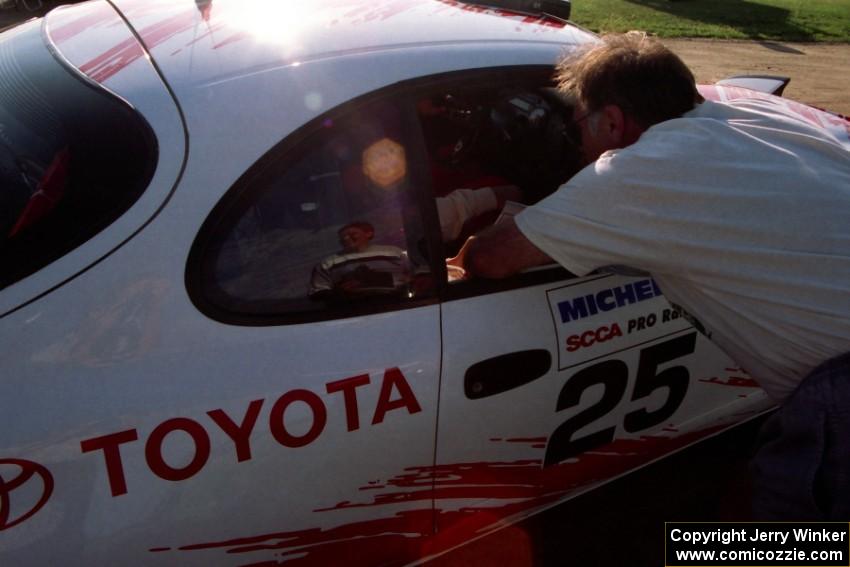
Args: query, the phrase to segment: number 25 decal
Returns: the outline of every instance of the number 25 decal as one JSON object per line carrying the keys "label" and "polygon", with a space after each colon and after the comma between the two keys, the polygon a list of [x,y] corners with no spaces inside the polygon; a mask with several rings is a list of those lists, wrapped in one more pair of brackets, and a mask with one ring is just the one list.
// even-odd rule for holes
{"label": "number 25 decal", "polygon": [[[627,390],[629,368],[622,360],[607,360],[578,371],[566,382],[559,395],[556,407],[558,412],[577,406],[585,390],[600,383],[604,388],[602,398],[593,405],[573,416],[558,427],[549,438],[544,459],[544,467],[553,465],[614,440],[616,426],[612,426],[578,438],[574,438],[575,432],[611,411],[619,404]],[[674,414],[684,399],[689,385],[689,371],[684,365],[672,366],[658,373],[658,366],[694,352],[697,337],[695,332],[641,350],[636,379],[631,399],[635,401],[649,396],[656,390],[663,387],[668,388],[668,396],[663,406],[653,412],[643,408],[627,413],[623,421],[623,428],[631,434],[662,423]]]}

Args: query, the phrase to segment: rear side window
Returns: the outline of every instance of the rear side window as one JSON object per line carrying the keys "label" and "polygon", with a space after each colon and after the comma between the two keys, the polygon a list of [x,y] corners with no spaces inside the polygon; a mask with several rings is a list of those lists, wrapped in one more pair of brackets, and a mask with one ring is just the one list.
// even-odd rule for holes
{"label": "rear side window", "polygon": [[263,166],[259,164],[239,182],[206,223],[190,258],[189,276],[194,297],[204,311],[221,320],[239,324],[273,324],[333,318],[403,308],[433,296],[434,285],[427,257],[423,225],[417,203],[412,163],[416,158],[399,108],[386,100],[346,114],[323,120],[306,138],[284,151],[274,150]]}
{"label": "rear side window", "polygon": [[90,239],[128,209],[140,196],[149,182],[156,165],[157,153],[155,137],[146,122],[128,104],[105,89],[77,75],[55,59],[45,45],[36,25],[25,25],[0,35],[0,267],[0,290],[36,271]]}

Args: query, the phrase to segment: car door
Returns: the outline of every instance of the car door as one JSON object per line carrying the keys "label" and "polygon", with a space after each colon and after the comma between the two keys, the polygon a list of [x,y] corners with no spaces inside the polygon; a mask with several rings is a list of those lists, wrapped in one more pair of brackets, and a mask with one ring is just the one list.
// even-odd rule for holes
{"label": "car door", "polygon": [[[489,522],[541,508],[619,475],[766,408],[765,396],[752,380],[702,336],[665,299],[651,279],[602,274],[586,278],[556,279],[542,283],[531,283],[557,268],[516,277],[514,287],[447,301],[443,305],[443,371],[436,469],[442,473],[436,487],[437,508],[442,510],[440,527],[476,522],[465,516],[476,515]],[[450,494],[456,510],[447,510],[444,501]]]}
{"label": "car door", "polygon": [[[651,276],[630,277],[604,272],[577,279],[558,266],[544,266],[503,281],[448,280],[442,288],[441,328],[443,340],[439,423],[434,476],[438,531],[457,537],[466,537],[560,501],[764,410],[770,404],[755,383],[705,338],[665,298]],[[575,172],[578,162],[570,123],[571,109],[550,87],[550,72],[515,67],[437,81],[424,98],[432,105],[442,100],[448,114],[467,117],[445,127],[456,136],[440,140],[423,118],[429,152],[438,163],[443,148],[449,146],[451,158],[432,170],[435,197],[445,192],[446,167],[467,185],[512,183],[520,187],[530,203],[542,197]],[[523,208],[515,203],[502,212],[501,219]],[[446,243],[445,256],[450,256],[459,243]]]}
{"label": "car door", "polygon": [[[439,307],[432,275],[423,252],[423,224],[418,208],[415,178],[419,167],[410,141],[410,124],[398,99],[384,92],[367,100],[354,102],[312,122],[270,153],[237,183],[207,218],[188,261],[187,280],[195,306],[210,318],[206,333],[215,340],[204,350],[222,367],[253,360],[241,373],[243,391],[271,391],[258,415],[272,427],[259,438],[255,471],[244,479],[243,493],[253,500],[241,517],[251,524],[213,530],[217,535],[183,544],[205,544],[199,555],[214,548],[220,554],[239,553],[258,560],[274,555],[299,556],[317,565],[345,553],[357,556],[362,564],[376,564],[418,554],[418,544],[433,531],[432,490],[429,482],[402,482],[400,477],[433,464],[439,377]],[[240,394],[245,408],[256,399]],[[281,488],[271,496],[264,488],[268,485]]]}

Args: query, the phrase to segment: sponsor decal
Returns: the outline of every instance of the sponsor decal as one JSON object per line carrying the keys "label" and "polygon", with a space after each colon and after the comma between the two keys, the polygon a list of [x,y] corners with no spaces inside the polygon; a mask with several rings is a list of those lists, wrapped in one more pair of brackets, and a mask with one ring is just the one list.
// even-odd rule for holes
{"label": "sponsor decal", "polygon": [[557,303],[562,323],[574,321],[596,315],[602,312],[608,312],[632,304],[644,301],[663,295],[653,279],[645,279],[634,282],[626,283],[582,296],[576,296]]}
{"label": "sponsor decal", "polygon": [[616,322],[608,326],[604,325],[596,329],[592,329],[585,331],[579,335],[572,335],[567,338],[567,342],[566,351],[573,352],[581,348],[589,347],[597,342],[601,343],[624,335]]}
{"label": "sponsor decal", "polygon": [[[259,399],[250,402],[242,416],[231,416],[220,408],[206,412],[211,423],[183,417],[169,419],[156,426],[144,441],[145,462],[152,473],[161,479],[174,482],[190,479],[202,470],[211,456],[211,432],[225,434],[232,442],[237,463],[252,459],[251,438],[267,400]],[[327,408],[322,398],[315,392],[305,389],[294,389],[283,394],[272,403],[266,424],[271,435],[282,447],[295,449],[311,444],[323,434],[327,421]],[[114,498],[129,492],[121,452],[135,449],[133,444],[140,439],[137,429],[130,429],[80,441],[82,453],[101,453],[106,471],[111,494]],[[409,383],[399,368],[389,368],[384,371],[377,402],[372,415],[371,426],[382,424],[390,411],[405,410],[410,414],[420,413],[421,407]],[[367,373],[327,383],[324,387],[328,395],[343,396],[348,432],[361,428],[357,389],[371,384],[371,378]],[[175,466],[167,462],[162,452],[167,438],[177,432],[192,439],[193,452],[187,465]],[[306,432],[294,433],[287,428],[285,417],[292,406],[303,406],[311,413],[310,424]]]}
{"label": "sponsor decal", "polygon": [[35,462],[19,459],[0,459],[0,531],[11,528],[24,522],[33,516],[42,509],[51,497],[54,486],[53,477],[47,468]]}
{"label": "sponsor decal", "polygon": [[680,332],[690,327],[681,310],[672,306],[667,302],[655,281],[650,278],[628,278],[610,275],[604,275],[593,279],[571,284],[546,291],[558,340],[558,357],[559,371],[594,360]]}

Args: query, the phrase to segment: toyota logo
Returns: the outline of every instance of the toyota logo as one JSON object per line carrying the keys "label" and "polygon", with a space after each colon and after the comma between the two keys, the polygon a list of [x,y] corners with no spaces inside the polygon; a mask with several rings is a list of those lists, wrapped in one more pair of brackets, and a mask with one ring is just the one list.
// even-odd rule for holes
{"label": "toyota logo", "polygon": [[54,483],[51,473],[43,466],[33,462],[20,459],[0,459],[0,532],[13,527],[27,520],[38,512],[47,502],[52,494]]}

